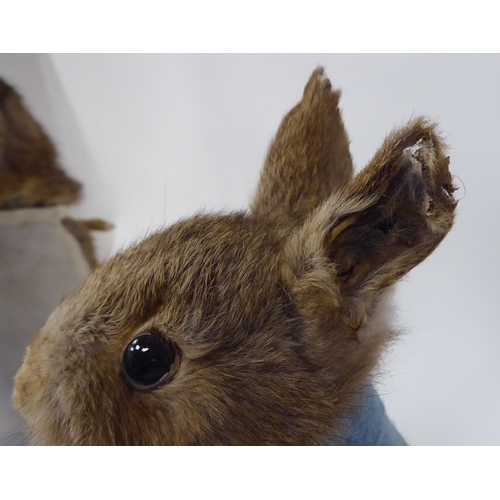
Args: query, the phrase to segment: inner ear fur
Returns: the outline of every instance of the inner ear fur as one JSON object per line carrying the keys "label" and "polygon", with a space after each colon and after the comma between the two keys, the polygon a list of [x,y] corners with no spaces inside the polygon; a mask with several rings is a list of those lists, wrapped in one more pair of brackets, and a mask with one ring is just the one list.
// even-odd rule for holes
{"label": "inner ear fur", "polygon": [[[436,125],[423,118],[418,118],[389,135],[368,166],[350,182],[324,202],[288,240],[284,250],[284,259],[287,264],[284,279],[292,283],[294,290],[309,294],[307,310],[312,313],[312,308],[324,313],[330,307],[329,322],[341,311],[353,328],[361,326],[366,320],[367,312],[383,290],[393,285],[434,250],[452,227],[456,202],[452,195],[454,190],[444,143],[436,130]],[[321,297],[320,301],[310,299],[315,296]]]}
{"label": "inner ear fur", "polygon": [[334,91],[321,66],[313,72],[305,88],[302,99],[283,119],[275,138],[269,148],[260,179],[251,207],[253,213],[274,220],[286,220],[301,224],[309,214],[336,191],[349,182],[353,174],[352,160],[349,150],[349,142],[338,106],[341,91]]}

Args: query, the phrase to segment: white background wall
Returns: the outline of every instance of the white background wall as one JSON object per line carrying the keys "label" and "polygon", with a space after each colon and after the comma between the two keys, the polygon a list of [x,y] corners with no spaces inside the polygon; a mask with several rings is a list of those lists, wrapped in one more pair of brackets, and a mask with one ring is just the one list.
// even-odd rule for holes
{"label": "white background wall", "polygon": [[213,210],[245,208],[254,188],[267,146],[283,115],[300,99],[303,87],[316,64],[324,65],[334,85],[343,89],[341,104],[355,163],[361,169],[393,127],[420,113],[437,119],[451,146],[451,169],[466,185],[466,195],[459,205],[456,227],[435,253],[401,284],[398,297],[399,319],[406,332],[388,357],[378,384],[389,413],[411,444],[500,444],[500,336],[497,324],[500,268],[497,255],[500,237],[498,189],[500,182],[497,148],[500,118],[500,56],[494,55],[320,55],[0,55],[0,75],[18,87],[35,115],[44,124],[58,146],[63,165],[70,174],[85,184],[85,199],[72,211],[76,216],[105,218],[117,224],[114,233],[98,236],[99,254],[104,258],[155,229],[201,209]]}

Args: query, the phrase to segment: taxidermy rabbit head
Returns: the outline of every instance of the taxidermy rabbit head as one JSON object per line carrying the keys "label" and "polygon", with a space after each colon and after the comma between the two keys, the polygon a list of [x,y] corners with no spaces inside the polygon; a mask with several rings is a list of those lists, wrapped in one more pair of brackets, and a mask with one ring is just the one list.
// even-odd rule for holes
{"label": "taxidermy rabbit head", "polygon": [[422,117],[391,133],[365,169],[354,178],[348,140],[338,108],[339,96],[320,68],[313,72],[300,102],[285,116],[269,149],[250,212],[195,216],[177,223],[121,253],[94,271],[81,287],[59,305],[32,342],[15,381],[14,405],[26,421],[31,443],[104,445],[319,444],[333,434],[342,443],[342,419],[355,405],[385,349],[394,337],[386,310],[393,285],[436,248],[452,227],[456,204],[446,149],[435,125]]}

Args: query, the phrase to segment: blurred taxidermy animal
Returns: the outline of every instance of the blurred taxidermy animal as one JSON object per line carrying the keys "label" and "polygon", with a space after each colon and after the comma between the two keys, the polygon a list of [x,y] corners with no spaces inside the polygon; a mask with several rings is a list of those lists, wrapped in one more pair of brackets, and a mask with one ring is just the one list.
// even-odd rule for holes
{"label": "blurred taxidermy animal", "polygon": [[[27,109],[21,97],[12,86],[0,78],[0,210],[9,210],[29,208],[40,208],[58,205],[67,205],[75,203],[81,198],[82,190],[81,184],[69,177],[59,165],[56,148],[48,135]],[[77,240],[91,269],[95,268],[97,263],[90,230],[111,230],[112,225],[99,219],[80,220],[67,217],[61,221]]]}

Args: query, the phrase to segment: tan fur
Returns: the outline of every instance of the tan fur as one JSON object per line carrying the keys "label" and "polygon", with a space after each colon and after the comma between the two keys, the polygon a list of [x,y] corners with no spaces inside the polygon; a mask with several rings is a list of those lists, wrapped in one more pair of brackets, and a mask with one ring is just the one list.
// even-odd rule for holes
{"label": "tan fur", "polygon": [[18,93],[9,85],[0,78],[0,209],[50,206],[60,204],[71,204],[79,199],[81,192],[81,184],[69,177],[59,166],[54,145],[39,123],[31,116]]}
{"label": "tan fur", "polygon": [[[250,213],[200,215],[180,222],[132,247],[97,269],[76,292],[63,301],[33,341],[15,381],[14,404],[27,423],[32,444],[321,444],[328,436],[341,444],[344,434],[342,418],[360,403],[359,396],[394,334],[381,311],[393,284],[434,250],[452,226],[455,203],[444,145],[433,124],[419,118],[391,134],[365,170],[352,180],[352,163],[338,105],[339,93],[333,91],[320,68],[313,73],[300,103],[285,117],[270,148]],[[121,365],[122,352],[139,333],[153,329],[160,332],[176,346],[180,355],[168,377],[152,390],[136,390],[126,382]]]}
{"label": "tan fur", "polygon": [[86,220],[82,219],[64,218],[61,221],[68,231],[74,236],[78,243],[86,260],[89,265],[90,269],[94,269],[98,266],[98,261],[96,256],[93,239],[90,231],[94,230],[101,231],[106,231],[111,230],[114,226],[110,223],[101,219],[90,219]]}
{"label": "tan fur", "polygon": [[351,179],[353,172],[352,160],[349,150],[349,143],[338,107],[340,91],[332,91],[331,84],[324,74],[323,68],[318,68],[314,72],[305,88],[302,100],[285,116],[271,145],[261,175],[261,179],[251,206],[253,213],[257,215],[262,214],[267,218],[281,219],[284,213],[287,219],[294,218],[301,223],[309,212]]}

